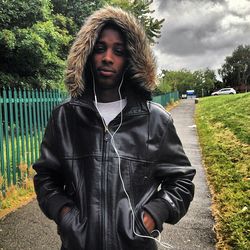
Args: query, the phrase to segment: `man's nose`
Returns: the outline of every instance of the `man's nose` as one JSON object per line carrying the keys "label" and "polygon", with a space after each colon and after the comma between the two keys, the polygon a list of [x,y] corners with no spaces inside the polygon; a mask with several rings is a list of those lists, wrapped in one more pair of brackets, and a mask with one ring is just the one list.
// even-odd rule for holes
{"label": "man's nose", "polygon": [[104,54],[102,61],[106,63],[112,64],[113,62],[113,51],[110,49],[108,49]]}

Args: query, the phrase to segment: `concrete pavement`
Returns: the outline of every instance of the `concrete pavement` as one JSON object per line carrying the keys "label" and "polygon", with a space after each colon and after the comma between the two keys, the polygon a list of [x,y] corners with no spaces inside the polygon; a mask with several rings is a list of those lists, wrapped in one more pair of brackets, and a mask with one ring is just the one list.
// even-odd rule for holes
{"label": "concrete pavement", "polygon": [[[194,99],[181,100],[181,104],[171,111],[177,131],[182,141],[185,150],[192,164],[196,168],[197,172],[194,180],[196,187],[195,197],[186,216],[180,222],[175,225],[165,225],[162,235],[162,240],[172,245],[174,250],[197,250],[195,249],[211,250],[215,250],[215,236],[212,230],[214,222],[211,215],[210,206],[210,195],[206,183],[205,175],[202,165],[201,153],[199,147],[194,119],[194,110],[195,108]],[[27,205],[10,214],[0,221],[0,250],[43,250],[47,250],[60,249],[60,240],[56,232],[56,225],[45,217],[41,212],[35,200]],[[165,249],[160,246],[159,249]]]}
{"label": "concrete pavement", "polygon": [[163,240],[172,245],[174,250],[197,250],[195,249],[211,250],[215,249],[215,235],[212,230],[214,222],[212,217],[210,208],[211,204],[210,194],[207,186],[205,174],[202,164],[201,152],[198,140],[194,117],[195,108],[194,99],[181,100],[181,104],[171,110],[171,112],[177,132],[182,142],[185,151],[192,165],[197,171],[194,179],[195,187],[195,195],[187,214],[180,222],[175,225],[165,225],[163,235]]}

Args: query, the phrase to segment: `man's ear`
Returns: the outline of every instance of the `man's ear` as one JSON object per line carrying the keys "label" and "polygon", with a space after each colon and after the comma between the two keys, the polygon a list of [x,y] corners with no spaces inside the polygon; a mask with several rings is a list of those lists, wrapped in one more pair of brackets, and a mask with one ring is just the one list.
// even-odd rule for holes
{"label": "man's ear", "polygon": [[128,71],[129,67],[129,66],[128,62],[127,62],[124,68],[124,73],[126,73]]}
{"label": "man's ear", "polygon": [[88,59],[85,65],[84,72],[84,77],[86,80],[86,85],[87,85],[92,82],[92,77],[93,71],[91,61],[92,60]]}
{"label": "man's ear", "polygon": [[89,69],[92,68],[92,59],[91,61],[92,55],[89,55],[86,63],[85,67]]}

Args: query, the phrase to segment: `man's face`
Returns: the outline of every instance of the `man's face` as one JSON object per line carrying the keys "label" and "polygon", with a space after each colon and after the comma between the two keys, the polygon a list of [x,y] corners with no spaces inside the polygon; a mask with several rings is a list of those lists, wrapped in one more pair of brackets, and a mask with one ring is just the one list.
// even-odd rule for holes
{"label": "man's face", "polygon": [[111,27],[107,27],[102,30],[96,43],[94,49],[92,57],[92,64],[95,81],[99,89],[112,89],[117,88],[121,80],[122,75],[126,64],[126,53],[125,42],[121,34],[122,33]]}

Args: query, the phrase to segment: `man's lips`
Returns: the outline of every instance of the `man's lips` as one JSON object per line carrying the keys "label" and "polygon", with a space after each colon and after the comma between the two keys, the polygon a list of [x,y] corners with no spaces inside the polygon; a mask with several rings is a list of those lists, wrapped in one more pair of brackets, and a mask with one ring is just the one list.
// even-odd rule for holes
{"label": "man's lips", "polygon": [[107,77],[111,76],[116,72],[114,70],[110,69],[103,68],[99,68],[98,71],[100,75]]}

